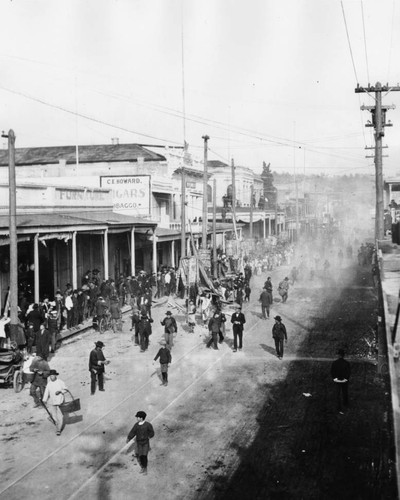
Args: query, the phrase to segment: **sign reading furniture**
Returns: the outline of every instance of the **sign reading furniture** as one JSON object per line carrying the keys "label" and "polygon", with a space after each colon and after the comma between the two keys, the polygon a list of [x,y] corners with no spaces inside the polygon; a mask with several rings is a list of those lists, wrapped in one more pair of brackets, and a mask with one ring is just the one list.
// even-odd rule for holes
{"label": "sign reading furniture", "polygon": [[112,189],[113,198],[113,211],[126,214],[135,215],[150,215],[151,185],[151,176],[147,175],[140,175],[132,176],[122,175],[120,176],[100,176],[100,184],[102,188]]}

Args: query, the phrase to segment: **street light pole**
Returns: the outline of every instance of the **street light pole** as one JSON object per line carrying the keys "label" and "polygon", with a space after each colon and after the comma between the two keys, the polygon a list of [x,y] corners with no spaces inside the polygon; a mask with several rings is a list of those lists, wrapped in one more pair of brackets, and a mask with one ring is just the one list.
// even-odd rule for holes
{"label": "street light pole", "polygon": [[[15,163],[15,136],[14,131],[10,129],[7,136],[3,131],[2,136],[8,139],[9,180],[9,226],[10,248],[10,286],[8,303],[10,308],[10,335],[11,341],[16,341],[18,328],[18,257],[17,238],[16,215],[16,186]],[[5,315],[8,312],[4,311]]]}

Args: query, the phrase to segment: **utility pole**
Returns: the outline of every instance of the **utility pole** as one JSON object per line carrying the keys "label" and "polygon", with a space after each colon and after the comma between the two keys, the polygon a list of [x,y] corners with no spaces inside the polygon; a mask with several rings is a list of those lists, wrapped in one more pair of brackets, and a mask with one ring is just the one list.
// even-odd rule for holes
{"label": "utility pole", "polygon": [[235,168],[234,161],[232,158],[231,163],[231,168],[232,188],[232,216],[234,229],[236,240],[238,240],[238,236],[236,224],[236,191],[235,172]]}
{"label": "utility pole", "polygon": [[212,238],[213,244],[212,242],[213,248],[213,275],[214,279],[218,279],[218,271],[217,266],[218,268],[217,259],[217,255],[216,234],[216,180],[214,177],[213,182],[213,221],[212,228],[213,240]]}
{"label": "utility pole", "polygon": [[184,166],[182,166],[181,177],[181,259],[186,257],[186,175]]}
{"label": "utility pole", "polygon": [[202,229],[202,248],[205,249],[207,248],[207,233],[208,211],[208,144],[209,136],[205,135],[201,137],[204,141],[204,163],[203,186],[203,206]]}
{"label": "utility pole", "polygon": [[[10,335],[11,341],[16,341],[18,328],[18,257],[17,238],[16,215],[16,186],[15,163],[15,136],[14,131],[10,128],[8,135],[3,132],[1,136],[8,139],[9,180],[9,226],[10,248],[10,287],[8,301],[10,309]],[[4,311],[6,315],[8,311]]]}
{"label": "utility pole", "polygon": [[[375,228],[375,240],[381,240],[384,236],[384,211],[383,190],[382,143],[382,139],[384,135],[384,128],[388,126],[393,126],[390,122],[386,124],[386,111],[389,109],[395,109],[394,105],[382,106],[382,91],[388,93],[392,91],[400,91],[400,86],[391,87],[387,84],[383,86],[379,81],[375,86],[368,85],[367,87],[356,86],[355,93],[366,93],[374,98],[375,102],[375,106],[361,106],[361,110],[367,110],[371,112],[372,118],[372,123],[367,123],[365,127],[374,127],[375,131],[375,154],[374,159],[375,167],[376,201]],[[375,94],[375,97],[370,94]]]}
{"label": "utility pole", "polygon": [[253,184],[251,185],[250,200],[250,239],[254,238],[253,237],[253,202],[254,190],[254,186]]}

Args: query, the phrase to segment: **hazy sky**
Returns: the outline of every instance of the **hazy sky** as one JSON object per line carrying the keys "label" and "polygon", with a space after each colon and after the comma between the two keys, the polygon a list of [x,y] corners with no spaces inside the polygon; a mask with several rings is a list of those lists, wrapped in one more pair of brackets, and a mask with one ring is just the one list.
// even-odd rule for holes
{"label": "hazy sky", "polygon": [[[373,100],[365,94],[354,94],[356,84],[377,83],[400,84],[400,4],[394,0],[155,0],[0,0],[0,65],[0,129],[14,128],[17,138],[16,147],[110,143],[112,137],[118,137],[121,143],[182,144],[185,136],[193,154],[203,157],[202,135],[209,134],[210,158],[247,166],[261,174],[263,161],[270,162],[274,171],[341,174],[346,173],[374,173],[373,159],[365,159],[364,147],[373,145],[372,129],[363,127],[371,114],[359,110],[361,104],[373,105]],[[383,99],[384,103],[398,106],[386,116],[395,126],[386,129],[384,172],[388,176],[400,171],[400,92],[393,92]],[[346,30],[345,19],[354,60],[354,70]]]}

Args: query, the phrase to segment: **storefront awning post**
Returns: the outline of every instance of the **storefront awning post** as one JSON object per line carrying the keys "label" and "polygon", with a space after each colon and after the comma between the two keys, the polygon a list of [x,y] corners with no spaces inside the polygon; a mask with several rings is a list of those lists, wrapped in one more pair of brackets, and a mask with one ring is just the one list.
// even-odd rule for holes
{"label": "storefront awning post", "polygon": [[39,290],[39,284],[40,286],[39,279],[39,234],[37,233],[34,237],[34,299],[35,303],[39,303],[40,299]]}

